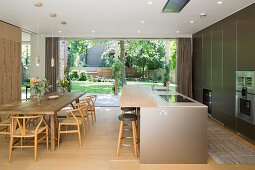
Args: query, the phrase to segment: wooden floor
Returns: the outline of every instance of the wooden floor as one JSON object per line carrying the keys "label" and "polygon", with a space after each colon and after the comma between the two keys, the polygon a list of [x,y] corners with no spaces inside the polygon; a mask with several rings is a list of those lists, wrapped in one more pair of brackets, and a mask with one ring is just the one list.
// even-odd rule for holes
{"label": "wooden floor", "polygon": [[[212,170],[216,169],[233,170],[241,169],[250,170],[255,169],[255,165],[216,165],[214,161],[208,156],[208,164],[204,165],[140,165],[138,160],[134,157],[133,147],[122,147],[120,150],[119,157],[115,157],[119,127],[119,122],[116,116],[121,112],[119,108],[116,107],[112,108],[96,108],[97,120],[96,124],[87,130],[87,135],[82,138],[83,140],[82,147],[79,147],[78,138],[77,134],[70,134],[67,136],[63,135],[59,149],[58,147],[55,152],[47,151],[44,143],[38,145],[38,161],[36,164],[34,161],[33,149],[25,149],[22,151],[16,148],[13,152],[12,163],[8,164],[8,156],[9,138],[6,139],[4,136],[0,136],[0,170],[7,170],[12,169],[23,170],[21,169],[30,170],[34,169],[39,170],[45,170],[43,169],[51,170],[55,169],[64,170],[70,169],[71,170],[115,170],[169,170],[187,170],[191,169],[198,170]],[[255,150],[255,146],[238,136],[223,128],[227,132],[251,148]]]}

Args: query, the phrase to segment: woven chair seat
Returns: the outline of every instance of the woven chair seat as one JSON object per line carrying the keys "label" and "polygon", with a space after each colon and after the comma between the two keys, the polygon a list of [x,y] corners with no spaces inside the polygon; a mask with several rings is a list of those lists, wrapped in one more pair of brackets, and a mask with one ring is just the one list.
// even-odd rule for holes
{"label": "woven chair seat", "polygon": [[[59,123],[62,125],[77,125],[77,122],[75,118],[73,117],[68,117],[66,118],[62,121]],[[81,126],[82,123],[82,118],[81,117],[77,117],[78,121]]]}
{"label": "woven chair seat", "polygon": [[[25,135],[26,136],[21,135],[20,130],[18,129],[14,131],[14,133],[13,137],[34,137],[35,135],[35,133],[36,127],[26,127],[25,132],[26,130]],[[37,133],[38,134],[45,130],[46,129],[46,125],[45,127],[39,127]]]}

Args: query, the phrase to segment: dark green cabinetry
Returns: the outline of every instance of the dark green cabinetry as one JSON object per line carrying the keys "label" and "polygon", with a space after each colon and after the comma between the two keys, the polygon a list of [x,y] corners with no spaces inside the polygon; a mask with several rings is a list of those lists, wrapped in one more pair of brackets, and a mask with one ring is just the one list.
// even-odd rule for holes
{"label": "dark green cabinetry", "polygon": [[236,71],[255,71],[255,3],[248,7],[197,33],[193,35],[193,81],[194,99],[201,102],[203,98],[203,89],[208,89],[212,90],[212,117],[221,122],[227,127],[242,134],[255,142],[255,126],[235,117],[235,93]]}

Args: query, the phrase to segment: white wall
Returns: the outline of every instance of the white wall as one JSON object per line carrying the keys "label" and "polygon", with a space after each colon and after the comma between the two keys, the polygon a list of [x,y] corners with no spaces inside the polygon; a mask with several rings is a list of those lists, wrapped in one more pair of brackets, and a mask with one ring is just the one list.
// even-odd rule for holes
{"label": "white wall", "polygon": [[[34,34],[32,35],[31,36],[31,65],[30,70],[31,78],[42,79],[46,78],[45,77],[45,39],[42,35],[38,35]],[[36,56],[39,55],[40,59],[40,65],[38,66],[36,66]],[[38,40],[37,42],[37,38],[38,36]],[[37,43],[38,41],[38,45],[37,47]],[[38,46],[38,51],[37,49]]]}

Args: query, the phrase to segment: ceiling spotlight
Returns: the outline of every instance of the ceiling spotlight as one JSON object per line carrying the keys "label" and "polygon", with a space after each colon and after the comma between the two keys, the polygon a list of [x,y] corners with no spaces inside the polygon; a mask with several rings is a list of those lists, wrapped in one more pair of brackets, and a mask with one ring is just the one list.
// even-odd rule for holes
{"label": "ceiling spotlight", "polygon": [[190,21],[191,24],[195,23],[193,22],[195,21]]}
{"label": "ceiling spotlight", "polygon": [[62,26],[63,25],[66,25],[66,21],[61,21]]}
{"label": "ceiling spotlight", "polygon": [[154,2],[151,1],[149,1],[148,4],[150,5]]}
{"label": "ceiling spotlight", "polygon": [[60,33],[62,33],[62,31],[57,31]]}
{"label": "ceiling spotlight", "polygon": [[207,16],[206,13],[201,13],[200,16],[200,18],[205,18]]}
{"label": "ceiling spotlight", "polygon": [[50,16],[51,17],[56,17],[56,14],[55,13],[51,13]]}
{"label": "ceiling spotlight", "polygon": [[146,22],[143,20],[142,19],[141,24],[144,24]]}
{"label": "ceiling spotlight", "polygon": [[94,29],[92,32],[93,33],[95,33]]}
{"label": "ceiling spotlight", "polygon": [[224,2],[221,1],[218,1],[217,4],[220,5]]}
{"label": "ceiling spotlight", "polygon": [[141,33],[140,29],[139,31],[138,29],[137,33]]}
{"label": "ceiling spotlight", "polygon": [[181,32],[180,31],[176,31],[177,34]]}
{"label": "ceiling spotlight", "polygon": [[35,1],[34,6],[39,7],[41,7],[43,4],[40,2],[36,2]]}

